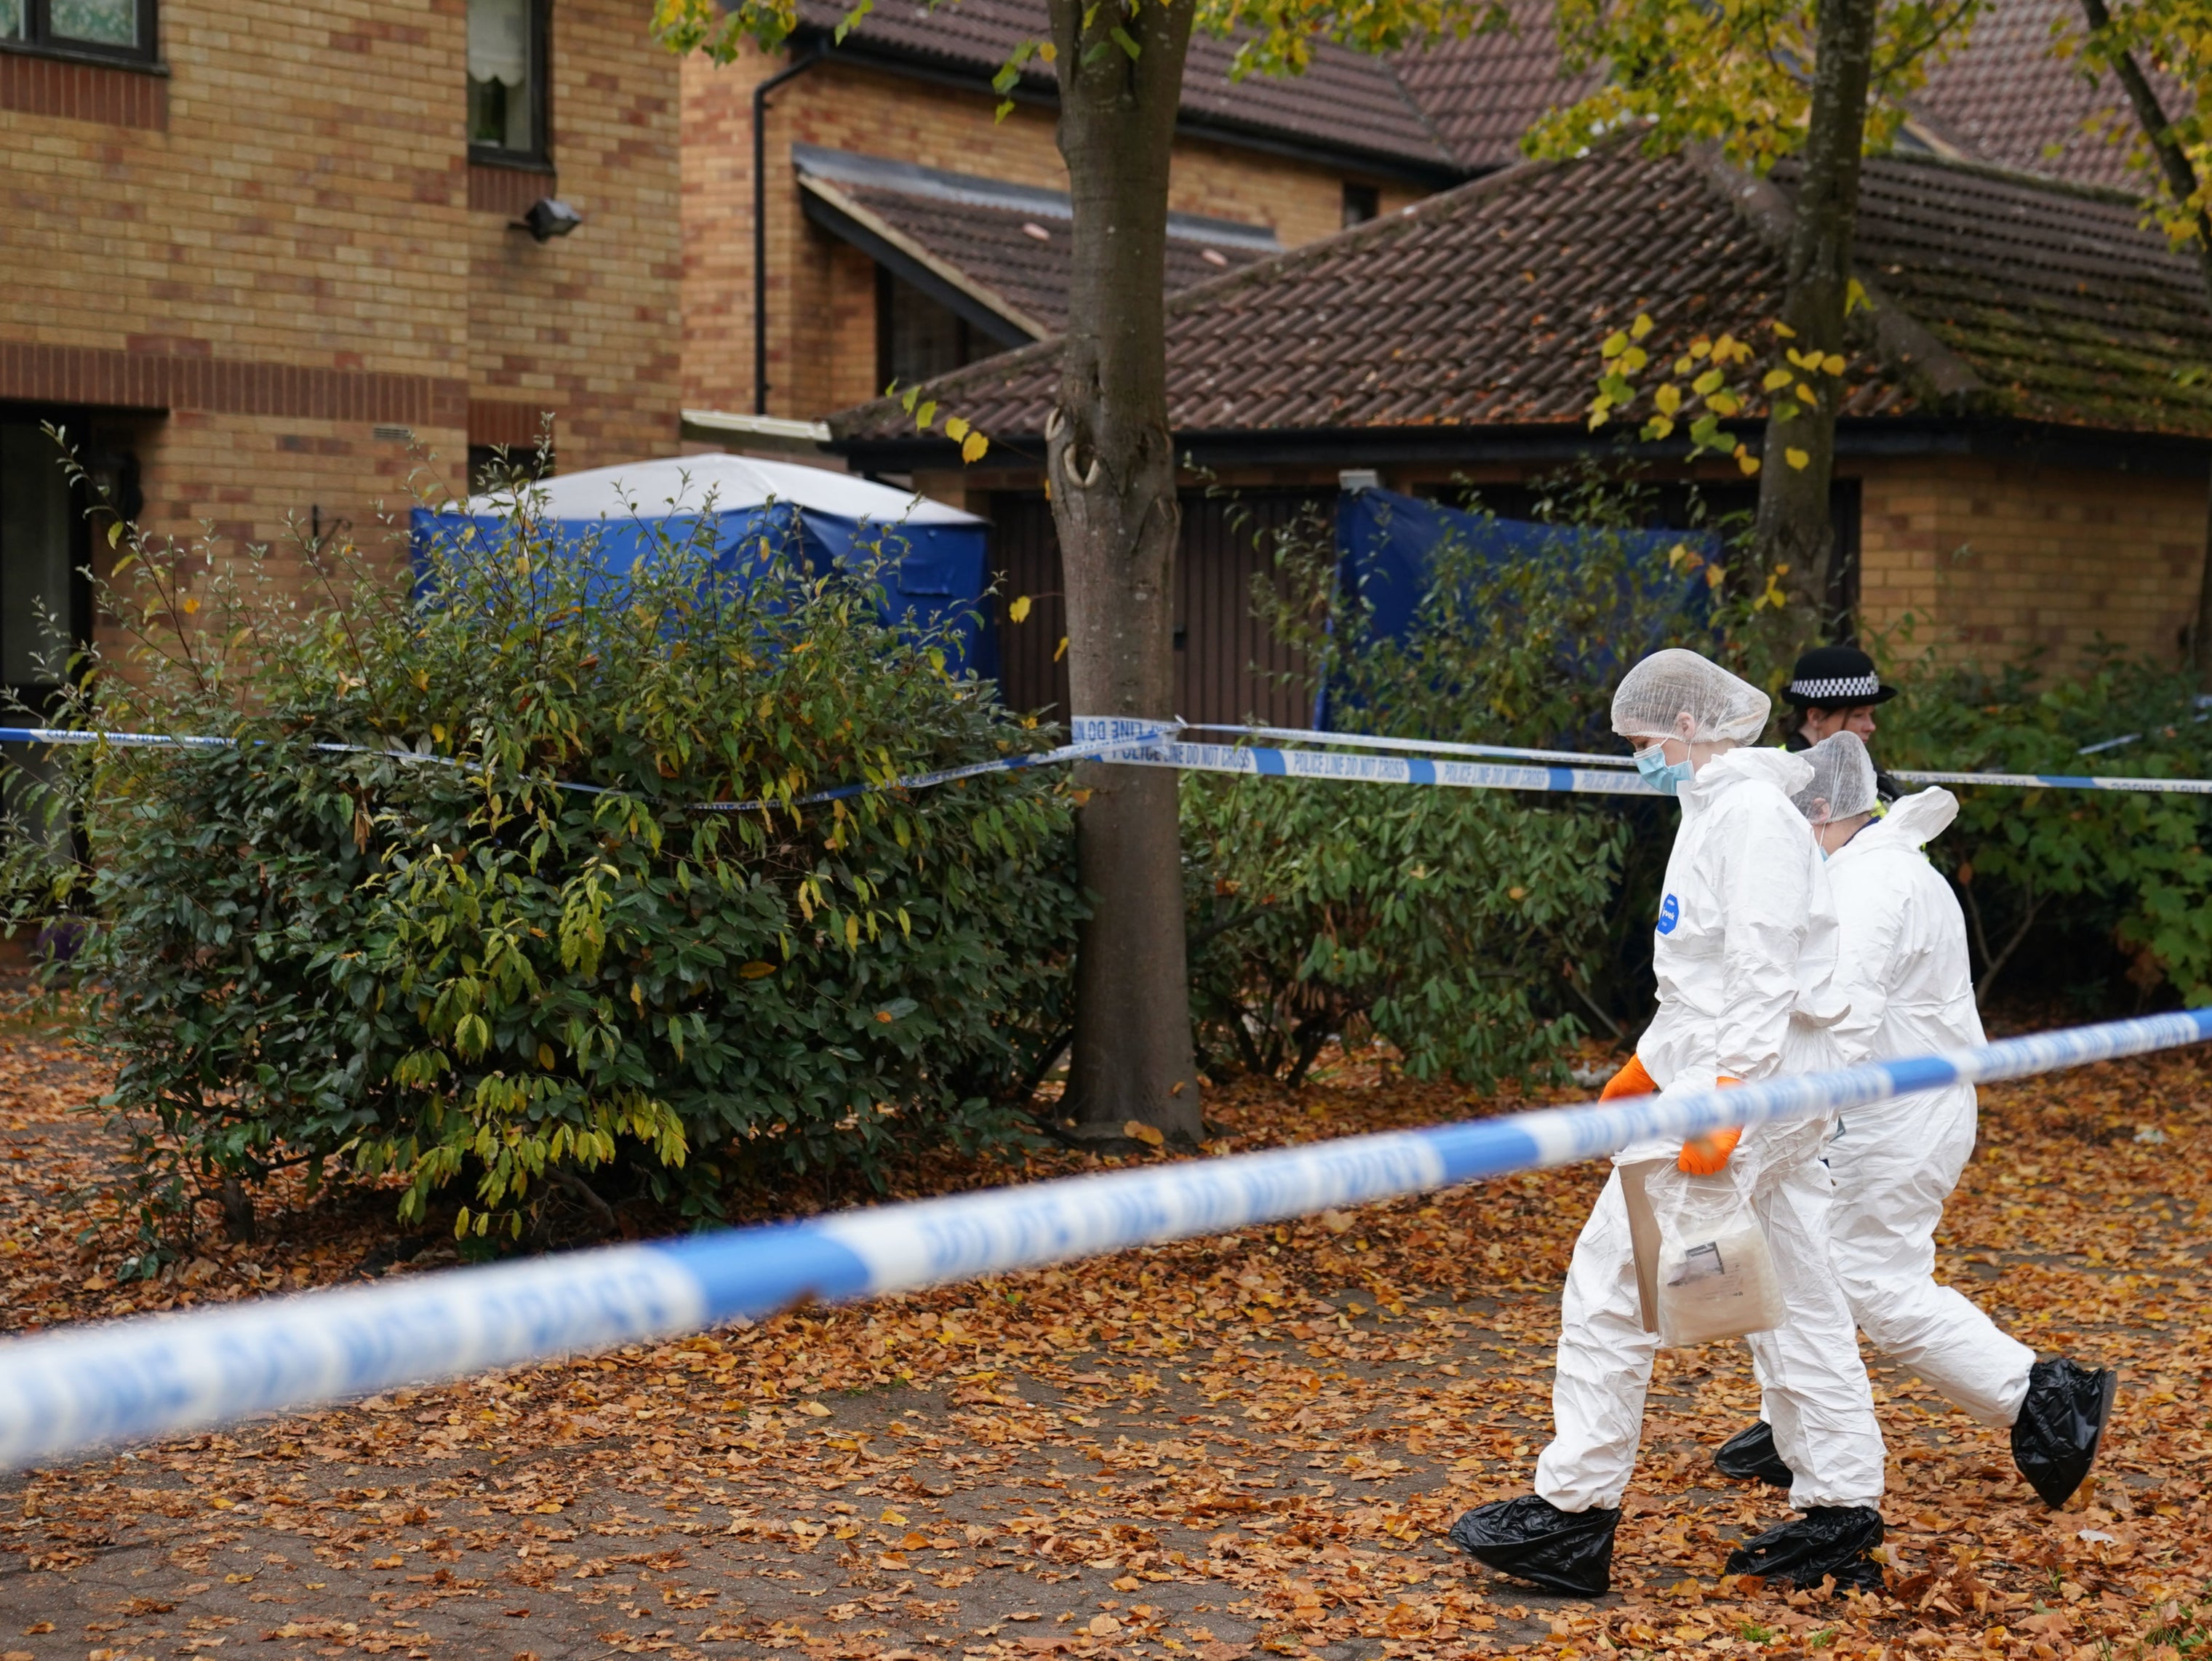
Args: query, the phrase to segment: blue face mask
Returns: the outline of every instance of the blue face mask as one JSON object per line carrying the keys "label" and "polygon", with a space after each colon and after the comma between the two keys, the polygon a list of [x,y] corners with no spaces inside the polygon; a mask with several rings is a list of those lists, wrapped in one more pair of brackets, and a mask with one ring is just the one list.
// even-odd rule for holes
{"label": "blue face mask", "polygon": [[1635,753],[1632,757],[1642,780],[1661,793],[1671,796],[1676,794],[1680,786],[1693,778],[1692,766],[1687,758],[1670,764],[1666,761],[1663,745],[1655,745],[1650,749]]}

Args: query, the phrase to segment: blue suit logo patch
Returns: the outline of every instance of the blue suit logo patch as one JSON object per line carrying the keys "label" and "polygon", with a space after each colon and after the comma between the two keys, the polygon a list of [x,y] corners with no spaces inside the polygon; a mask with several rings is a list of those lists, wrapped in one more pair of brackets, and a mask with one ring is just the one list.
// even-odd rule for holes
{"label": "blue suit logo patch", "polygon": [[1680,905],[1676,897],[1669,892],[1664,897],[1659,911],[1656,928],[1658,933],[1663,934],[1671,934],[1678,923],[1680,916]]}

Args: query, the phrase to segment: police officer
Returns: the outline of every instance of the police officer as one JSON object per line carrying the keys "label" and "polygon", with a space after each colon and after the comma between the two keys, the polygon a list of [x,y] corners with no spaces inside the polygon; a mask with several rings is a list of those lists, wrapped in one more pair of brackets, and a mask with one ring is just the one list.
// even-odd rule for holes
{"label": "police officer", "polygon": [[[1785,748],[1800,753],[1837,732],[1850,731],[1869,745],[1878,728],[1874,709],[1898,695],[1899,688],[1881,685],[1873,658],[1856,647],[1840,644],[1816,647],[1802,654],[1782,695],[1799,713],[1799,726],[1786,739]],[[1881,801],[1887,805],[1903,794],[1903,786],[1877,769],[1875,783]]]}

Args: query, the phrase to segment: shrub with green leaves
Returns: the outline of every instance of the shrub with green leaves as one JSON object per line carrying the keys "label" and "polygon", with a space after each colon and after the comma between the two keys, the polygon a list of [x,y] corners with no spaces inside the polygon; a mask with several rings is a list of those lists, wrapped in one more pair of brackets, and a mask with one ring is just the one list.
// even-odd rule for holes
{"label": "shrub with green leaves", "polygon": [[[1408,1073],[1486,1086],[1501,1077],[1549,1075],[1566,1041],[1593,1027],[1613,1037],[1639,1024],[1650,1004],[1649,926],[1674,818],[1671,806],[1619,798],[1193,776],[1182,787],[1194,989],[1201,1040],[1211,1059],[1298,1078],[1330,1033],[1370,1028],[1401,1050]],[[1330,525],[1318,519],[1277,535],[1273,573],[1254,589],[1259,611],[1329,691],[1338,728],[1391,736],[1536,747],[1620,747],[1607,728],[1612,690],[1629,662],[1664,644],[1731,654],[1735,608],[1700,619],[1680,609],[1684,583],[1705,562],[1688,544],[1670,547],[1631,533],[1650,520],[1650,503],[1633,490],[1589,475],[1564,481],[1540,511],[1560,528],[1539,557],[1495,563],[1463,538],[1438,547],[1407,631],[1395,640],[1379,631],[1366,598],[1342,589]]]}
{"label": "shrub with green leaves", "polygon": [[[2128,975],[2142,997],[2162,992],[2193,1006],[2212,1001],[2212,797],[2197,794],[1951,786],[1961,802],[1959,821],[1929,850],[1953,878],[1966,910],[1981,995],[2063,953],[2070,933],[2104,938],[2129,961]],[[1888,652],[1905,695],[1882,707],[1877,753],[1886,768],[2212,779],[2212,728],[2189,678],[2175,670],[2115,651],[2095,652],[2083,666],[2019,662],[1994,671],[1942,658],[1901,633]]]}
{"label": "shrub with green leaves", "polygon": [[805,574],[769,545],[744,581],[718,569],[707,542],[659,539],[628,578],[610,581],[525,511],[495,535],[441,542],[413,584],[318,566],[322,587],[290,598],[263,557],[131,547],[106,604],[136,635],[135,661],[92,675],[55,725],[221,734],[236,742],[215,751],[96,747],[64,752],[46,805],[77,817],[88,859],[58,864],[19,837],[11,864],[19,919],[74,913],[83,1037],[121,1063],[114,1101],[145,1127],[140,1149],[182,1200],[193,1186],[254,1181],[289,1161],[404,1174],[409,1219],[446,1184],[465,1184],[463,1230],[520,1229],[553,1183],[604,1213],[604,1191],[644,1192],[708,1218],[736,1174],[846,1169],[878,1177],[893,1154],[944,1141],[972,1147],[1017,1133],[1011,1102],[1063,1025],[1075,920],[1069,806],[1058,770],[988,775],[933,790],[803,803],[811,791],[1041,749],[1045,736],[997,706],[990,684],[950,672],[941,632],[885,626],[866,574]]}

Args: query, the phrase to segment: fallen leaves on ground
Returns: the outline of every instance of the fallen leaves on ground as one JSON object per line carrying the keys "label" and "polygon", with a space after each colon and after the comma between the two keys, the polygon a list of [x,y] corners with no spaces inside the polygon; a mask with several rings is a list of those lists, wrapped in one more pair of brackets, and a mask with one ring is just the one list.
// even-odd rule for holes
{"label": "fallen leaves on ground", "polygon": [[[0,1655],[291,1654],[945,1656],[1440,1657],[1503,1652],[1873,1656],[2179,1657],[2212,1644],[2205,1484],[2212,1395],[2205,1264],[2212,1059],[2194,1050],[1986,1089],[1984,1141],[1947,1223],[1941,1270],[2036,1348],[2122,1366],[2119,1427],[2090,1486],[2063,1513],[2047,1513],[2013,1472],[2003,1433],[1973,1425],[1911,1378],[1875,1364],[1891,1463],[1886,1595],[1782,1597],[1718,1573],[1730,1543],[1784,1514],[1778,1496],[1715,1476],[1709,1450],[1756,1414],[1756,1393],[1741,1345],[1662,1355],[1608,1597],[1591,1603],[1534,1594],[1474,1568],[1440,1536],[1467,1505],[1524,1490],[1547,1429],[1557,1282],[1603,1171],[1580,1166],[840,1311],[811,1310],[686,1341],[416,1390],[14,1479],[18,1512],[1,1526]],[[252,1245],[209,1240],[155,1282],[120,1281],[126,1221],[79,1199],[112,1171],[118,1145],[76,1106],[103,1087],[97,1061],[22,1029],[0,1045],[0,1259],[16,1329],[331,1281],[397,1267],[388,1191],[280,1189]],[[1409,1083],[1373,1054],[1334,1056],[1300,1093],[1247,1080],[1208,1094],[1219,1153],[1511,1109],[1526,1102]],[[1126,1159],[1044,1150],[1000,1165],[924,1160],[907,1187],[933,1192],[1165,1158],[1148,1147]],[[440,1241],[403,1270],[451,1258]]]}

